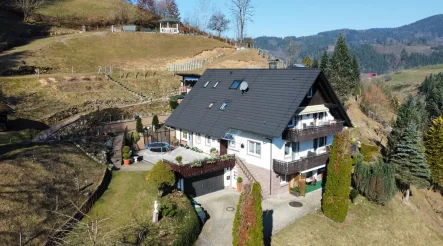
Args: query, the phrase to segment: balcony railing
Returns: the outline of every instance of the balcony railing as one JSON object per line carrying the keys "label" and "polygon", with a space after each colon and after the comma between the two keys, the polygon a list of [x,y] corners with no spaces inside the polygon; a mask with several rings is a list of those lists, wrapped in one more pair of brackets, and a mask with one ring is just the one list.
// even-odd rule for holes
{"label": "balcony railing", "polygon": [[324,125],[318,126],[307,126],[306,128],[302,129],[286,129],[283,133],[282,138],[285,140],[292,142],[301,142],[307,140],[313,139],[326,136],[335,134],[342,131],[344,122],[340,121],[341,122],[329,123]]}
{"label": "balcony railing", "polygon": [[167,164],[171,167],[173,171],[181,175],[186,178],[200,175],[221,170],[225,168],[233,168],[235,165],[235,155],[228,155],[226,156],[217,158],[216,160],[212,162],[209,160],[204,160],[201,162],[201,166],[197,167],[193,166],[190,164],[179,164],[163,159],[163,162]]}
{"label": "balcony railing", "polygon": [[316,154],[312,151],[313,154],[301,159],[288,162],[274,159],[273,162],[273,168],[274,172],[284,175],[291,175],[296,173],[300,173],[303,171],[308,170],[315,167],[326,164],[328,160],[329,156],[329,148],[326,148],[326,151],[320,154]]}

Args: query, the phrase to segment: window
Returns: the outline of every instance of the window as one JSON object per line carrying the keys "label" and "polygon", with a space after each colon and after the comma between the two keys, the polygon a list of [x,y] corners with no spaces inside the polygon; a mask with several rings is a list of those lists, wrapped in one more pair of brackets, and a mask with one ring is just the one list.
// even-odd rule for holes
{"label": "window", "polygon": [[280,183],[282,184],[286,184],[287,182],[287,176],[285,175],[280,175]]}
{"label": "window", "polygon": [[326,145],[326,137],[320,137],[318,143],[318,147],[322,147]]}
{"label": "window", "polygon": [[207,81],[204,85],[204,88],[206,88],[210,82],[211,81]]}
{"label": "window", "polygon": [[184,140],[188,140],[189,135],[187,131],[183,131],[182,134],[183,141]]}
{"label": "window", "polygon": [[313,94],[313,92],[312,87],[311,87],[308,92],[307,97],[308,98],[312,98]]}
{"label": "window", "polygon": [[209,146],[211,145],[211,138],[208,136],[206,136],[206,145]]}
{"label": "window", "polygon": [[218,81],[214,84],[213,88],[217,87],[217,86],[219,83],[219,81]]}
{"label": "window", "polygon": [[229,102],[224,102],[220,108],[220,110],[226,110],[224,109],[228,106]]}
{"label": "window", "polygon": [[213,108],[211,107],[215,104],[212,102],[208,105],[208,109]]}
{"label": "window", "polygon": [[201,143],[201,139],[200,134],[196,134],[196,135],[195,139],[196,143],[200,144]]}
{"label": "window", "polygon": [[285,156],[290,156],[291,154],[291,144],[292,143],[288,142],[286,143],[285,144]]}
{"label": "window", "polygon": [[289,122],[288,121],[288,126],[286,127],[294,127],[295,123],[294,117],[293,116]]}
{"label": "window", "polygon": [[259,156],[261,155],[261,144],[256,142],[248,141],[249,148],[248,151],[249,154]]}
{"label": "window", "polygon": [[237,89],[241,83],[243,81],[239,80],[234,80],[230,87],[230,89]]}

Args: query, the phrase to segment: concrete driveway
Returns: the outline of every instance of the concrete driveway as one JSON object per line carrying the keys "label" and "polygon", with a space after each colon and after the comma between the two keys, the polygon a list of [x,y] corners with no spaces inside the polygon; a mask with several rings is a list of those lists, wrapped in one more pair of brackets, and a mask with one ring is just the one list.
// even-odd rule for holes
{"label": "concrete driveway", "polygon": [[235,214],[235,210],[231,211],[227,211],[227,208],[231,208],[235,209],[240,195],[238,192],[227,190],[223,190],[195,198],[196,201],[201,204],[204,210],[206,210],[210,217],[206,222],[198,239],[195,245],[198,246],[228,246],[232,245],[232,227]]}

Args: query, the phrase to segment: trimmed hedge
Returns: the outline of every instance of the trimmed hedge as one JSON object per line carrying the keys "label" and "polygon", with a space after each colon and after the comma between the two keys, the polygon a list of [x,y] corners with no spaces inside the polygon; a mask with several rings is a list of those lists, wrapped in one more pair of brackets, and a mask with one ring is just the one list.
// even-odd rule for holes
{"label": "trimmed hedge", "polygon": [[255,246],[259,246],[264,245],[263,224],[263,213],[261,205],[262,201],[261,192],[261,188],[260,183],[256,182],[252,184],[252,187],[246,184],[244,190],[239,199],[233,225],[233,229],[232,233],[233,239],[232,244],[235,246],[240,245]]}
{"label": "trimmed hedge", "polygon": [[175,175],[173,171],[169,165],[165,164],[161,161],[158,161],[150,171],[147,176],[148,185],[154,188],[158,189],[160,198],[163,194],[163,190],[164,191],[169,187],[170,187],[174,186],[175,182]]}
{"label": "trimmed hedge", "polygon": [[194,243],[197,239],[199,235],[201,230],[200,221],[196,212],[188,198],[182,198],[186,200],[186,208],[182,209],[177,212],[178,222],[181,226],[179,231],[176,233],[179,235],[172,245],[175,246],[194,245]]}
{"label": "trimmed hedge", "polygon": [[327,166],[327,173],[325,189],[325,193],[323,194],[322,205],[323,213],[328,217],[337,222],[342,222],[346,219],[350,194],[352,163],[350,151],[349,132],[345,131],[345,132],[336,134],[333,141],[329,162]]}

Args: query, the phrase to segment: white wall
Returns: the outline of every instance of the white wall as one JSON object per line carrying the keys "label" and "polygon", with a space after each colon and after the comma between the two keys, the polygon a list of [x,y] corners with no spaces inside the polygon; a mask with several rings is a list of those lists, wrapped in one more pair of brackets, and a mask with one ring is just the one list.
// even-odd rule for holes
{"label": "white wall", "polygon": [[[220,144],[218,140],[214,139],[211,138],[210,143],[211,144],[206,144],[206,136],[204,135],[200,135],[200,143],[197,142],[197,133],[193,133],[191,139],[183,139],[182,134],[181,132],[180,134],[180,129],[176,129],[176,135],[178,140],[181,141],[186,141],[188,145],[192,147],[196,147],[200,149],[205,153],[211,154],[210,153],[210,149],[213,147],[217,149],[218,152],[220,149]],[[191,134],[191,131],[187,133]]]}

